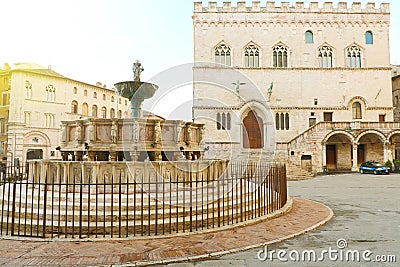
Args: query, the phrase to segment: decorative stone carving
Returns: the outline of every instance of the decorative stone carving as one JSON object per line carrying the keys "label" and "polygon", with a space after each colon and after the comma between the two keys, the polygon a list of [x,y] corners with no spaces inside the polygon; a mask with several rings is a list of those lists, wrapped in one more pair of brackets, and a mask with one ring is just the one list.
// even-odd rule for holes
{"label": "decorative stone carving", "polygon": [[77,123],[77,125],[75,129],[75,136],[74,140],[78,142],[81,141],[82,131],[82,125],[79,123]]}
{"label": "decorative stone carving", "polygon": [[112,124],[111,131],[111,135],[112,143],[115,143],[113,144],[117,143],[118,131],[118,127],[116,121],[113,121]]}
{"label": "decorative stone carving", "polygon": [[160,121],[158,121],[155,123],[154,130],[154,141],[156,144],[160,144],[161,142],[161,130]]}
{"label": "decorative stone carving", "polygon": [[95,134],[93,122],[90,122],[88,128],[88,134],[89,140],[90,142],[94,142],[95,140]]}
{"label": "decorative stone carving", "polygon": [[139,123],[136,121],[134,121],[133,126],[133,140],[134,142],[138,142],[139,140]]}
{"label": "decorative stone carving", "polygon": [[62,142],[66,142],[67,140],[67,129],[65,124],[63,124],[65,123],[61,124],[60,135],[60,141]]}

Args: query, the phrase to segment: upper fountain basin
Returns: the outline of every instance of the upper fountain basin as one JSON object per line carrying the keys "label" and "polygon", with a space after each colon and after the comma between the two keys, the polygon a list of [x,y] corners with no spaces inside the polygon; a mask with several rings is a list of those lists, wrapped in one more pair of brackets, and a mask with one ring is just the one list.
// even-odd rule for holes
{"label": "upper fountain basin", "polygon": [[158,86],[154,84],[145,82],[135,81],[124,81],[126,82],[121,82],[114,84],[114,85],[117,90],[118,94],[130,100],[133,98],[136,99],[147,99],[153,97],[153,96],[158,88]]}

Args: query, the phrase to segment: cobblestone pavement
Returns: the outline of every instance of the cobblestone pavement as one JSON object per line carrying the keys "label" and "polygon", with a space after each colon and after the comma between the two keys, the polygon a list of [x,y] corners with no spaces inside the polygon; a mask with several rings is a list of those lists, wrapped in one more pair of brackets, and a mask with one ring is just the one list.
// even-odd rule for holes
{"label": "cobblestone pavement", "polygon": [[[347,266],[400,266],[400,174],[385,175],[353,174],[344,174],[342,175],[322,176],[309,180],[289,182],[290,195],[302,197],[323,203],[332,208],[335,216],[328,224],[306,234],[268,247],[268,252],[282,250],[287,252],[286,256],[281,257],[285,262],[278,259],[275,254],[272,259],[269,258],[262,262],[256,257],[260,249],[254,249],[243,252],[228,255],[212,260],[178,264],[171,264],[167,267],[177,266],[181,267],[228,266]],[[346,257],[335,259],[332,255],[332,260],[325,254],[323,261],[301,261],[301,256],[299,261],[290,260],[288,254],[291,253],[294,259],[296,251],[301,253],[307,250],[316,250],[319,259],[322,250],[335,249],[339,251],[337,244],[338,239],[343,239],[347,241],[347,248],[341,250],[346,253],[351,250],[361,252],[368,250],[372,251],[370,263],[360,258],[360,262],[350,256],[346,262]],[[386,255],[386,262],[378,262],[374,257],[379,255],[383,260]],[[397,262],[388,262],[390,255],[394,255]],[[263,259],[265,254],[260,254]],[[262,252],[267,250],[263,247]]]}
{"label": "cobblestone pavement", "polygon": [[307,231],[330,219],[332,215],[331,210],[324,205],[308,200],[300,198],[293,198],[293,206],[290,212],[282,216],[255,224],[216,232],[210,232],[201,234],[152,239],[84,242],[58,242],[18,240],[0,240],[0,266],[104,266],[123,265],[132,266],[140,262],[147,262],[160,263],[164,260],[183,260],[208,259],[232,252],[242,248],[248,248],[256,244],[260,245],[278,241],[298,235],[303,231]]}

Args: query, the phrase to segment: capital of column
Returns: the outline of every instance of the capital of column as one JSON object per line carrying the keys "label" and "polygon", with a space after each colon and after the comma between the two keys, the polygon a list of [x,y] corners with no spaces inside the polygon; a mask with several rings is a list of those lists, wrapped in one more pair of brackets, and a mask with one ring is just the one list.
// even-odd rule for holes
{"label": "capital of column", "polygon": [[388,142],[390,141],[384,141],[383,145],[384,143],[384,149],[388,149],[390,143]]}
{"label": "capital of column", "polygon": [[353,145],[353,150],[357,150],[358,149],[358,145],[360,145],[356,142],[353,142],[352,147]]}

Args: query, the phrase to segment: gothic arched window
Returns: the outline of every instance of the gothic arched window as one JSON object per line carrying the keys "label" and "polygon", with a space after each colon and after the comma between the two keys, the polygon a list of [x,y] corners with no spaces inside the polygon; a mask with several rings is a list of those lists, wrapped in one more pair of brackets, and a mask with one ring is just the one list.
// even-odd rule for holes
{"label": "gothic arched window", "polygon": [[25,82],[26,95],[26,99],[31,99],[32,97],[32,84],[28,81]]}
{"label": "gothic arched window", "polygon": [[244,67],[249,68],[258,68],[259,66],[259,61],[260,55],[259,48],[254,45],[249,45],[245,48],[244,53]]}
{"label": "gothic arched window", "polygon": [[71,113],[76,114],[78,113],[78,102],[74,100],[73,102],[72,100],[71,109]]}
{"label": "gothic arched window", "polygon": [[333,66],[333,50],[331,47],[324,45],[326,46],[323,46],[318,49],[318,53],[319,67],[322,68],[332,68]]}
{"label": "gothic arched window", "polygon": [[82,106],[82,113],[84,116],[88,116],[89,112],[88,111],[88,104],[87,103],[83,103]]}
{"label": "gothic arched window", "polygon": [[231,128],[231,117],[230,113],[227,113],[227,125],[226,126],[227,130],[230,130]]}
{"label": "gothic arched window", "polygon": [[225,44],[219,44],[215,49],[215,63],[224,65],[231,66],[231,48]]}
{"label": "gothic arched window", "polygon": [[280,45],[273,47],[273,67],[282,67],[286,68],[288,65],[288,55],[287,48],[281,45]]}
{"label": "gothic arched window", "polygon": [[107,116],[107,108],[103,106],[101,110],[102,112],[102,118],[106,118]]}
{"label": "gothic arched window", "polygon": [[354,45],[346,49],[347,61],[347,67],[352,68],[360,68],[362,67],[361,58],[362,54],[361,53],[361,48],[357,46]]}
{"label": "gothic arched window", "polygon": [[276,113],[275,118],[276,131],[277,130],[289,130],[290,124],[289,118],[289,114],[287,113]]}
{"label": "gothic arched window", "polygon": [[98,115],[98,109],[96,105],[93,105],[92,108],[92,117],[97,117]]}
{"label": "gothic arched window", "polygon": [[55,87],[53,85],[49,85],[47,86],[46,87],[46,101],[53,102],[55,101]]}

